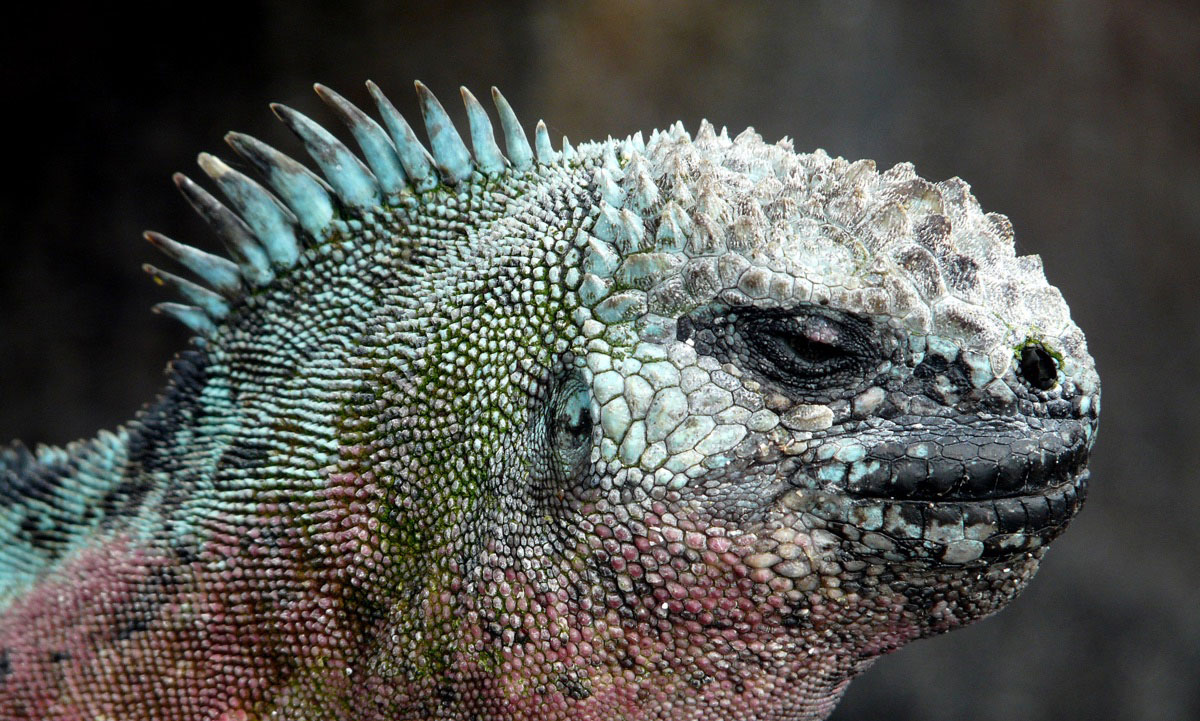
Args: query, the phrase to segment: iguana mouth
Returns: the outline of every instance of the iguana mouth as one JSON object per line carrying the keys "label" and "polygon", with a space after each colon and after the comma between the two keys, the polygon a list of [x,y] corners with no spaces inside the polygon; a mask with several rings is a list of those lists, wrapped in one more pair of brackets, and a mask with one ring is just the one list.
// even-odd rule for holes
{"label": "iguana mouth", "polygon": [[1082,506],[1087,488],[1088,435],[1082,422],[1073,419],[1047,421],[1031,435],[1020,436],[1016,430],[979,429],[949,434],[949,423],[930,426],[919,441],[883,440],[868,447],[830,443],[814,452],[814,464],[804,475],[818,479],[820,489],[791,489],[779,499],[786,508],[808,511],[844,536],[894,560],[924,556],[952,563],[997,560],[1043,546],[1059,535]]}
{"label": "iguana mouth", "polygon": [[995,562],[1045,546],[1060,534],[1083,505],[1090,473],[1084,469],[1080,474],[1032,494],[969,500],[905,500],[851,496],[824,491],[790,490],[779,501],[785,508],[804,511],[825,523],[829,529],[859,546],[861,551],[893,562],[924,558],[955,564],[973,562]]}

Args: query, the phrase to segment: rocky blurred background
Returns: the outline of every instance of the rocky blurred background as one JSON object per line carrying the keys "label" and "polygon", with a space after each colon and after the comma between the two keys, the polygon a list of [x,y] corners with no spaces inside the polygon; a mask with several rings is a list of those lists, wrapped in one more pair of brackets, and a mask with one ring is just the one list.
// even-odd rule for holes
{"label": "rocky blurred background", "polygon": [[1052,550],[1025,596],[995,618],[885,658],[852,686],[834,718],[1034,720],[1200,718],[1200,251],[1200,4],[1183,1],[902,3],[841,0],[814,3],[604,2],[407,3],[258,1],[159,4],[157,10],[52,7],[7,12],[0,61],[6,123],[0,197],[0,439],[61,443],[122,422],[155,393],[165,361],[186,343],[182,329],[147,312],[162,296],[139,270],[144,261],[162,262],[138,236],[149,227],[204,246],[211,238],[168,181],[175,169],[193,173],[198,150],[223,151],[222,133],[236,127],[299,155],[299,147],[265,107],[278,100],[332,123],[309,86],[320,80],[365,106],[364,78],[378,81],[404,112],[416,114],[411,79],[425,80],[461,121],[456,88],[500,86],[529,127],[544,116],[554,136],[582,140],[706,118],[735,132],[750,124],[770,140],[789,134],[797,146],[890,164],[911,160],[925,178],[967,178],[985,209],[1010,215],[1021,252],[1040,254],[1088,337],[1105,385],[1103,421],[1088,508]]}

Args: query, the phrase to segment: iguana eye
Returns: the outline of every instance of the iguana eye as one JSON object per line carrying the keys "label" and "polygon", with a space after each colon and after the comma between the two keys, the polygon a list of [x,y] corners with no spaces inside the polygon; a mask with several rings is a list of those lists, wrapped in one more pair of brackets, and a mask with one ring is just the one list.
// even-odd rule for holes
{"label": "iguana eye", "polygon": [[591,446],[594,423],[591,392],[581,376],[573,373],[561,382],[553,395],[549,405],[549,416],[547,420],[549,442],[565,474],[572,475],[578,473],[587,459]]}
{"label": "iguana eye", "polygon": [[847,356],[845,350],[837,345],[838,337],[836,329],[830,329],[825,319],[809,319],[809,322],[797,324],[799,328],[767,331],[767,335],[778,341],[790,353],[790,357],[785,356],[784,360],[803,365],[813,369],[832,364]]}
{"label": "iguana eye", "polygon": [[820,374],[833,369],[851,357],[839,329],[826,318],[771,318],[748,322],[747,334],[753,347],[784,376]]}
{"label": "iguana eye", "polygon": [[809,314],[764,316],[745,319],[737,324],[737,336],[746,344],[745,361],[749,368],[791,390],[806,394],[828,388],[853,385],[858,376],[871,366],[869,362],[873,347],[861,323],[831,317],[823,314]]}

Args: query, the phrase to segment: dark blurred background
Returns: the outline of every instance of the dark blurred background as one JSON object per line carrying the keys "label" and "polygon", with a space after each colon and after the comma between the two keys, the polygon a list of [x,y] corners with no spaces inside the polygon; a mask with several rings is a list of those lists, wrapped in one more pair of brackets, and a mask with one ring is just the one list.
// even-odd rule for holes
{"label": "dark blurred background", "polygon": [[236,127],[301,156],[297,145],[265,106],[279,100],[332,124],[309,86],[318,80],[367,106],[362,80],[374,78],[410,118],[417,114],[410,81],[422,78],[461,121],[456,88],[465,83],[481,96],[498,84],[530,128],[544,116],[556,140],[625,135],[682,120],[693,132],[702,117],[736,131],[752,123],[768,140],[789,134],[797,146],[890,164],[911,160],[925,178],[965,177],[985,208],[1010,215],[1021,253],[1038,253],[1087,334],[1104,382],[1104,413],[1088,507],[1047,556],[1042,572],[1022,598],[994,619],[903,649],[853,683],[835,719],[1027,719],[1200,719],[1200,337],[1200,5],[1194,2],[893,3],[859,0],[756,4],[701,2],[492,3],[263,2],[160,3],[157,10],[44,8],[7,13],[0,57],[6,124],[0,198],[0,437],[59,444],[120,423],[156,392],[166,360],[186,343],[182,329],[147,312],[162,296],[139,270],[144,261],[161,262],[138,235],[149,227],[202,246],[210,237],[168,181],[172,170],[193,173],[197,151],[223,151],[222,134]]}

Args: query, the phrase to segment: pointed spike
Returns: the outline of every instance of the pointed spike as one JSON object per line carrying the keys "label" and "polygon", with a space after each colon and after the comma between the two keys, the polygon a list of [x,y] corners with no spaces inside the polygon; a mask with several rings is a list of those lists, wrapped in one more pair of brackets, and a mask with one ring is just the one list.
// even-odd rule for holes
{"label": "pointed spike", "polygon": [[752,126],[749,126],[741,132],[735,137],[734,142],[738,144],[754,144],[762,142],[762,136],[756,132]]}
{"label": "pointed spike", "polygon": [[143,235],[149,242],[166,255],[186,267],[220,293],[228,297],[235,297],[241,294],[241,277],[237,265],[226,259],[178,242],[154,231],[148,231]]}
{"label": "pointed spike", "polygon": [[419,192],[429,190],[437,186],[439,181],[435,169],[433,159],[408,123],[382,92],[376,84],[368,80],[366,87],[374,100],[390,136],[397,150],[398,155],[406,174],[413,182],[415,187]]}
{"label": "pointed spike", "polygon": [[432,92],[421,81],[416,81],[414,85],[417,91],[433,157],[437,166],[445,181],[449,183],[457,183],[469,178],[473,168],[471,155],[449,116]]}
{"label": "pointed spike", "polygon": [[624,251],[626,254],[642,250],[644,238],[644,227],[641,219],[628,208],[623,208],[620,212],[622,235],[625,240],[626,245]]}
{"label": "pointed spike", "polygon": [[642,130],[635,132],[631,139],[636,152],[644,154],[646,150],[646,144],[643,138]]}
{"label": "pointed spike", "polygon": [[690,218],[685,210],[674,200],[668,200],[662,210],[660,217],[660,224],[669,224],[674,229],[678,229],[678,232],[671,232],[671,238],[682,238],[692,233],[693,225]]}
{"label": "pointed spike", "polygon": [[386,131],[372,118],[363,111],[329,88],[320,84],[315,84],[314,88],[319,97],[335,112],[350,131],[361,150],[365,160],[384,193],[391,195],[398,194],[408,186],[408,180],[396,150]]}
{"label": "pointed spike", "polygon": [[595,236],[590,236],[587,241],[585,255],[583,264],[584,272],[593,274],[600,278],[611,278],[620,264],[620,256],[612,245]]}
{"label": "pointed spike", "polygon": [[574,160],[577,156],[575,149],[570,143],[568,138],[564,134],[562,142],[562,158],[567,161]]}
{"label": "pointed spike", "polygon": [[299,258],[301,245],[297,236],[296,219],[270,192],[248,177],[234,170],[214,156],[202,152],[198,157],[198,165],[218,186],[267,253],[273,264],[279,268],[291,268]]}
{"label": "pointed spike", "polygon": [[204,311],[212,320],[220,320],[227,316],[231,306],[221,296],[195,283],[170,273],[161,270],[149,264],[143,264],[143,270],[150,275],[155,283],[161,286],[169,288],[179,293],[190,303]]}
{"label": "pointed spike", "polygon": [[615,149],[615,143],[611,139],[604,144],[602,156],[604,166],[613,176],[618,181],[624,179],[624,173],[616,156]]}
{"label": "pointed spike", "polygon": [[538,162],[543,164],[554,163],[558,158],[558,153],[554,150],[550,140],[549,134],[544,120],[539,120],[535,130],[535,145]]}
{"label": "pointed spike", "polygon": [[668,212],[662,215],[655,236],[656,245],[662,249],[680,251],[685,247],[687,236],[676,220],[673,213]]}
{"label": "pointed spike", "polygon": [[172,180],[189,203],[216,233],[240,268],[243,276],[252,286],[259,287],[270,283],[274,278],[269,255],[254,237],[250,228],[235,214],[200,186],[182,173],[175,173]]}
{"label": "pointed spike", "polygon": [[154,313],[171,317],[181,322],[195,333],[204,336],[211,336],[215,334],[217,327],[206,313],[198,307],[176,303],[165,302],[154,305],[150,310]]}
{"label": "pointed spike", "polygon": [[670,177],[677,182],[692,175],[690,164],[693,158],[682,150],[679,146],[664,135],[667,143],[676,145],[668,151],[668,155],[659,163],[657,169],[660,175]]}
{"label": "pointed spike", "polygon": [[227,143],[262,174],[284,204],[296,215],[302,228],[314,238],[322,238],[334,217],[334,208],[332,199],[324,184],[310,171],[298,162],[253,137],[239,133],[228,133],[225,137]]}
{"label": "pointed spike", "polygon": [[645,234],[642,220],[628,208],[618,209],[601,200],[600,205],[600,214],[596,221],[592,232],[597,238],[611,242],[625,255],[638,251],[642,249]]}
{"label": "pointed spike", "polygon": [[728,238],[730,248],[734,250],[747,250],[761,246],[764,239],[764,228],[770,227],[770,223],[763,212],[759,203],[751,199],[741,206],[741,211],[732,224]]}
{"label": "pointed spike", "polygon": [[460,91],[467,112],[473,150],[475,159],[481,171],[488,175],[504,171],[508,166],[507,160],[497,145],[492,124],[484,108],[464,85]]}
{"label": "pointed spike", "polygon": [[533,152],[523,129],[517,117],[509,104],[496,87],[492,87],[491,91],[494,104],[498,111],[508,156],[514,167],[518,170],[527,170],[533,163]]}
{"label": "pointed spike", "polygon": [[625,192],[613,179],[611,173],[607,172],[605,168],[597,168],[594,174],[593,181],[597,188],[600,194],[602,199],[612,206],[618,207],[621,206],[625,199]]}
{"label": "pointed spike", "polygon": [[272,103],[270,107],[277,117],[293,131],[305,146],[306,151],[316,164],[343,204],[353,207],[364,208],[378,206],[381,202],[378,184],[373,174],[348,148],[324,128],[306,116],[282,104]]}
{"label": "pointed spike", "polygon": [[706,176],[700,179],[696,207],[696,212],[707,216],[715,223],[719,225],[725,223],[730,219],[732,212],[731,206],[724,198],[716,181],[708,181]]}
{"label": "pointed spike", "polygon": [[671,196],[682,208],[691,208],[695,203],[695,198],[691,191],[689,184],[683,175],[679,174],[675,174],[671,180]]}
{"label": "pointed spike", "polygon": [[614,243],[618,243],[623,233],[623,223],[619,210],[602,200],[600,204],[600,214],[596,221],[594,228],[592,232],[597,238]]}
{"label": "pointed spike", "polygon": [[694,254],[705,255],[723,252],[728,249],[726,242],[725,226],[703,213],[696,212],[694,225],[695,231],[689,238],[689,252]]}
{"label": "pointed spike", "polygon": [[627,176],[631,184],[630,193],[632,206],[645,215],[652,213],[658,205],[660,197],[659,189],[651,177],[641,155],[634,155],[631,172]]}

